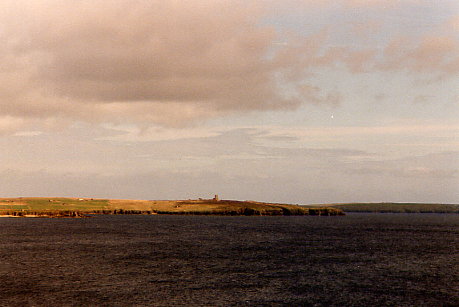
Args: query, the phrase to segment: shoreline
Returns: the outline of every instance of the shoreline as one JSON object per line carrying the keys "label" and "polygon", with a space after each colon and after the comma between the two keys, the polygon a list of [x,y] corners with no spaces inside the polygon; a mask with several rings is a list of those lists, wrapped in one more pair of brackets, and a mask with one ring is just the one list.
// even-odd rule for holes
{"label": "shoreline", "polygon": [[332,216],[344,215],[343,210],[324,206],[316,207],[304,207],[292,204],[268,203],[254,201],[220,200],[217,196],[213,199],[163,200],[133,200],[78,198],[58,198],[34,197],[8,198],[0,199],[0,213],[7,216],[54,217],[86,217],[86,215],[109,214],[124,215],[128,214],[153,215],[159,214],[176,215],[210,215],[233,216],[288,216],[293,215]]}

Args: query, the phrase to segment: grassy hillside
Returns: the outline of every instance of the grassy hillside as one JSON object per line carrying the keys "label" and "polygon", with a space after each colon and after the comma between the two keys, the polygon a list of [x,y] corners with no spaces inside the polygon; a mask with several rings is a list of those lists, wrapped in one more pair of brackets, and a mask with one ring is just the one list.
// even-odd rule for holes
{"label": "grassy hillside", "polygon": [[201,199],[197,200],[125,200],[74,198],[4,198],[0,200],[0,215],[19,216],[69,216],[73,217],[91,213],[98,214],[184,214],[207,215],[327,215],[343,215],[342,210],[336,208],[312,207],[307,208],[295,205],[285,204],[266,203],[250,201],[218,200]]}
{"label": "grassy hillside", "polygon": [[364,212],[387,213],[459,213],[459,205],[451,204],[440,204],[418,203],[345,203],[341,204],[337,204],[323,205],[341,209],[346,212]]}

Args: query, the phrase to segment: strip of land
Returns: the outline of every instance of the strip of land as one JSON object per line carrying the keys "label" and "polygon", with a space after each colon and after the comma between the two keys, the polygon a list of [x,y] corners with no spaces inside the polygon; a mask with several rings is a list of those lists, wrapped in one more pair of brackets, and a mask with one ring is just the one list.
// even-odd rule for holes
{"label": "strip of land", "polygon": [[405,203],[344,203],[334,204],[300,205],[246,201],[209,199],[187,200],[130,200],[108,199],[79,198],[43,197],[21,197],[19,198],[0,198],[0,217],[83,217],[95,214],[148,214],[213,215],[263,215],[267,216],[284,215],[301,215],[334,216],[342,215],[346,212],[379,213],[459,213],[459,204]]}
{"label": "strip of land", "polygon": [[306,215],[331,216],[344,215],[343,210],[336,208],[319,206],[311,207],[303,207],[298,205],[288,204],[268,203],[252,201],[221,200],[215,199],[181,200],[119,200],[109,199],[75,198],[22,197],[20,198],[0,198],[0,216],[23,217],[82,217],[94,214],[170,214],[193,215],[244,215],[248,216],[257,215],[273,216],[280,215]]}
{"label": "strip of land", "polygon": [[426,203],[394,203],[386,202],[384,203],[348,203],[321,205],[319,206],[323,206],[330,207],[340,209],[346,212],[378,213],[459,213],[459,204],[448,204]]}

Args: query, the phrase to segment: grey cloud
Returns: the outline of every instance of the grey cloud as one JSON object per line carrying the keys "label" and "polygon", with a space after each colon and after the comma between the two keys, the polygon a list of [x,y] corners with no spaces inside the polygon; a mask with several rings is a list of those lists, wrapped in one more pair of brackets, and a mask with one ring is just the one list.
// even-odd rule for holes
{"label": "grey cloud", "polygon": [[169,170],[155,169],[139,171],[128,174],[118,173],[114,175],[104,175],[99,173],[81,172],[72,172],[25,171],[9,170],[0,172],[4,183],[0,188],[1,195],[16,196],[73,196],[122,198],[141,199],[167,199],[209,197],[217,192],[225,199],[246,199],[298,203],[312,203],[358,201],[380,201],[457,202],[457,179],[439,180],[430,176],[422,176],[408,177],[397,174],[365,173],[346,173],[332,165],[314,168],[309,166],[307,160],[300,164],[295,160],[258,161],[257,165],[249,161],[238,162],[229,160],[227,166],[216,167],[212,170],[199,169],[192,172],[184,170]]}
{"label": "grey cloud", "polygon": [[[75,121],[149,124],[153,123],[172,126],[185,126],[214,117],[236,112],[284,109],[292,110],[304,103],[323,105],[338,105],[344,97],[337,91],[314,84],[313,73],[322,68],[333,68],[343,64],[353,73],[367,72],[375,69],[431,72],[440,71],[452,75],[457,72],[458,42],[450,35],[432,36],[406,46],[396,40],[385,49],[383,63],[379,60],[381,56],[376,48],[359,48],[352,39],[347,45],[335,45],[331,37],[340,23],[330,25],[309,36],[282,32],[263,22],[266,16],[279,14],[280,3],[271,1],[169,1],[149,0],[79,1],[47,0],[42,1],[6,0],[0,4],[0,49],[0,115],[40,119],[61,118]],[[362,10],[369,7],[378,8],[394,1],[373,1],[364,5],[361,1],[343,1],[339,9],[352,10],[355,6]],[[320,5],[315,1],[291,1],[321,10],[333,10],[332,0]],[[274,45],[279,39],[287,44]]]}
{"label": "grey cloud", "polygon": [[0,73],[0,103],[4,114],[34,118],[60,117],[86,121],[131,122],[152,122],[166,125],[183,126],[195,121],[233,112],[257,110],[293,109],[303,103],[338,105],[342,99],[340,93],[308,84],[310,70],[316,67],[332,66],[341,61],[347,64],[352,71],[362,71],[373,56],[373,50],[355,51],[348,48],[339,50],[327,45],[331,29],[326,29],[308,37],[287,34],[288,44],[272,48],[279,35],[273,27],[260,24],[271,5],[258,1],[192,1],[177,3],[173,1],[119,0],[109,2],[48,0],[39,2],[21,1],[5,1],[1,3],[0,24],[4,29],[0,35],[4,43],[0,63],[7,68]]}
{"label": "grey cloud", "polygon": [[[167,104],[172,110],[185,106],[191,115],[182,117],[188,119],[204,116],[214,116],[222,112],[249,110],[292,108],[302,102],[301,97],[288,97],[280,88],[275,75],[287,73],[296,68],[293,62],[274,61],[267,58],[277,34],[271,27],[259,25],[261,10],[255,4],[238,1],[192,1],[178,3],[174,1],[124,1],[120,0],[108,2],[86,1],[69,2],[48,0],[39,2],[19,1],[5,1],[1,5],[0,23],[4,29],[0,36],[4,42],[1,64],[11,67],[0,74],[0,83],[3,89],[0,99],[4,113],[33,117],[54,115],[89,120],[93,117],[119,120],[123,115],[133,117],[135,121],[142,119],[167,124],[168,114],[172,123],[178,125],[177,111],[163,112]],[[162,116],[148,116],[149,113],[162,113]]]}
{"label": "grey cloud", "polygon": [[227,198],[302,203],[348,201],[419,201],[452,202],[457,201],[457,193],[459,162],[458,151],[408,157],[401,159],[388,160],[384,153],[375,154],[361,150],[347,149],[324,149],[297,147],[284,148],[275,144],[265,144],[266,139],[272,142],[267,133],[254,129],[237,129],[214,136],[186,139],[135,143],[135,147],[110,141],[92,141],[84,131],[64,131],[59,138],[52,140],[45,134],[27,140],[22,138],[15,143],[9,139],[1,142],[4,153],[0,158],[1,165],[6,165],[10,170],[0,170],[1,181],[0,194],[14,196],[75,196],[147,199],[205,197],[218,193]]}
{"label": "grey cloud", "polygon": [[419,156],[412,156],[399,159],[391,160],[358,161],[344,170],[345,173],[352,175],[379,175],[387,178],[391,178],[432,179],[443,179],[458,182],[459,178],[459,152],[444,152],[440,153],[430,154]]}
{"label": "grey cloud", "polygon": [[415,97],[414,96],[413,103],[418,104],[423,104],[427,103],[436,97],[432,95],[419,95]]}
{"label": "grey cloud", "polygon": [[417,73],[431,73],[450,76],[456,76],[459,71],[459,39],[451,32],[449,36],[441,35],[431,35],[423,37],[420,42],[414,42],[407,38],[402,37],[394,38],[385,48],[383,61],[376,66],[383,70],[405,70]]}

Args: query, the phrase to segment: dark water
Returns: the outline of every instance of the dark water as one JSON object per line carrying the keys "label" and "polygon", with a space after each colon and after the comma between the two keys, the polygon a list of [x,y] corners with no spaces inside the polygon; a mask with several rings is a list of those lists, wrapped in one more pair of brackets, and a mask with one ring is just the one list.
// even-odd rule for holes
{"label": "dark water", "polygon": [[344,217],[228,217],[206,216],[102,216],[85,219],[28,219],[0,218],[0,306],[199,306],[261,306],[283,305],[290,306],[459,306],[459,215],[447,214],[351,214]]}

